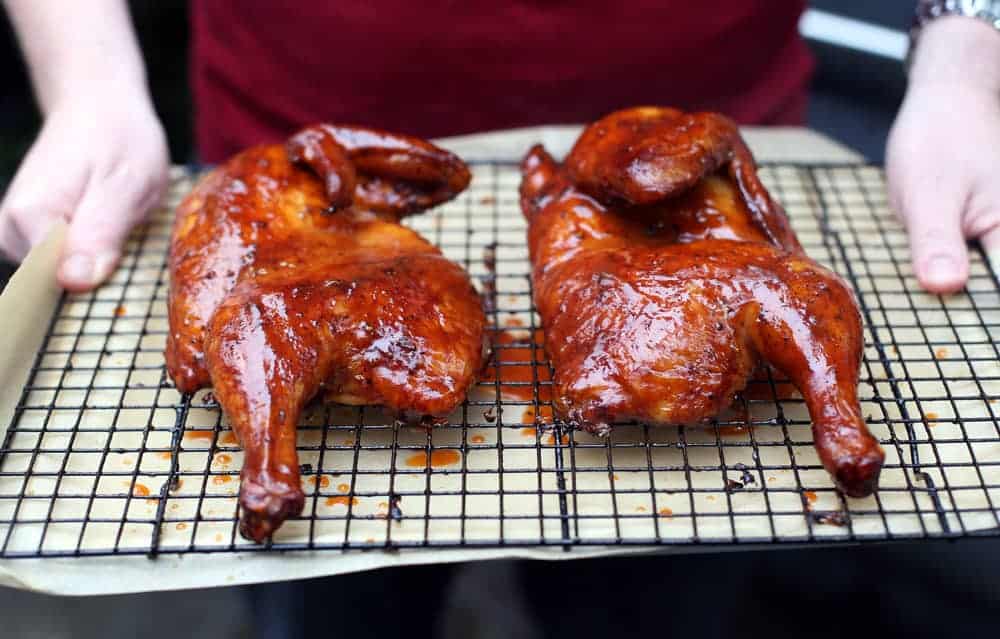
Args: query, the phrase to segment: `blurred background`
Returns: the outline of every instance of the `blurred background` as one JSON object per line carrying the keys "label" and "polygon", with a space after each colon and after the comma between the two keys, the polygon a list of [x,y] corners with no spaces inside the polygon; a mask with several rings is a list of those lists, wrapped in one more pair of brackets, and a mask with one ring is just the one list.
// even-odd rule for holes
{"label": "blurred background", "polygon": [[[901,60],[860,50],[880,51],[903,45],[898,41],[912,16],[914,0],[821,0],[810,3],[817,9],[807,16],[805,27],[818,62],[809,114],[809,125],[857,149],[874,161],[881,161],[886,134],[905,87]],[[187,49],[188,43],[187,4],[186,0],[131,0],[132,13],[145,58],[154,101],[168,134],[172,156],[175,162],[186,162],[192,155],[191,105],[187,77]],[[13,33],[3,15],[0,37],[0,81],[5,88],[0,100],[0,190],[10,178],[37,132],[39,121],[27,77]],[[895,38],[882,30],[853,30],[838,22],[829,20],[829,16],[843,16],[896,31]],[[842,46],[853,42],[859,49]]]}
{"label": "blurred background", "polygon": [[[750,630],[752,635],[831,637],[865,630],[885,636],[919,637],[1000,627],[1000,551],[991,540],[800,551],[786,550],[551,564],[493,563],[445,568],[410,568],[300,584],[85,599],[59,598],[0,589],[0,637],[34,638],[93,637],[293,637],[319,631],[345,636],[433,634],[450,637],[549,636],[555,629],[580,636],[684,632],[710,637]],[[801,25],[818,62],[808,114],[808,125],[861,152],[869,161],[882,162],[885,139],[906,85],[901,60],[914,0],[817,0]],[[187,3],[182,0],[131,0],[132,12],[146,60],[154,101],[167,130],[173,161],[183,164],[192,158],[191,106],[187,81]],[[4,190],[39,128],[39,119],[14,37],[4,18],[0,19],[0,156],[0,193]],[[10,274],[0,270],[0,288]]]}
{"label": "blurred background", "polygon": [[[882,162],[887,133],[906,86],[901,61],[906,46],[904,31],[909,25],[915,0],[815,0],[802,25],[817,61],[808,114],[808,125],[861,152],[872,162]],[[188,41],[187,0],[130,0],[132,14],[145,60],[155,106],[165,126],[174,163],[184,163],[193,159],[192,109],[188,79]],[[15,37],[3,11],[0,11],[0,84],[5,89],[0,94],[0,191],[4,192],[41,123]],[[0,257],[0,288],[14,269]]]}

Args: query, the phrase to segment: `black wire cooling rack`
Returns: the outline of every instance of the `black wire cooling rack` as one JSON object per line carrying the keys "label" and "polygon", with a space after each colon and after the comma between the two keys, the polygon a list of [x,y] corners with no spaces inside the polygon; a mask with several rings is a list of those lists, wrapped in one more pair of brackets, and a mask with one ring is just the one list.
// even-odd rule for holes
{"label": "black wire cooling rack", "polygon": [[550,372],[533,307],[522,218],[515,199],[519,176],[513,163],[476,163],[474,184],[459,200],[409,222],[470,271],[486,297],[495,345],[493,367],[448,422],[428,428],[399,425],[379,409],[326,405],[307,412],[299,431],[299,453],[308,497],[302,518],[290,521],[264,546],[246,542],[236,533],[239,449],[209,392],[183,397],[166,381],[161,354],[166,333],[166,257],[173,206],[191,186],[190,174],[176,176],[169,204],[130,240],[126,257],[111,283],[91,295],[67,295],[60,302],[0,450],[0,558],[273,550],[451,547],[820,543],[1000,535],[1000,430],[997,419],[1000,397],[1000,282],[981,252],[972,252],[971,280],[964,294],[945,299],[920,292],[909,265],[905,236],[888,211],[879,168],[859,165],[763,165],[762,178],[786,207],[807,253],[842,274],[857,291],[867,330],[860,388],[864,415],[888,455],[878,495],[849,501],[835,490],[812,448],[808,413],[788,382],[767,371],[754,380],[731,411],[705,427],[658,428],[623,423],[605,440],[570,430],[551,419]]}

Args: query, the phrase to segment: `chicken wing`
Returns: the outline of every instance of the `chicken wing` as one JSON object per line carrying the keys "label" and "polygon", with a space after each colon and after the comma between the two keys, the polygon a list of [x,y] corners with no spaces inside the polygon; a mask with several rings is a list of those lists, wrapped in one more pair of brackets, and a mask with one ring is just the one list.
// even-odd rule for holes
{"label": "chicken wing", "polygon": [[588,127],[561,166],[540,147],[533,148],[522,163],[521,206],[528,221],[534,297],[546,334],[546,344],[555,372],[555,409],[570,424],[605,435],[616,421],[637,420],[653,424],[691,424],[711,419],[728,406],[762,361],[786,374],[803,395],[813,421],[814,441],[822,463],[845,494],[862,497],[875,490],[884,455],[861,416],[857,395],[862,336],[860,317],[851,291],[839,277],[805,256],[782,211],[759,182],[751,155],[731,122],[715,113],[686,115],[672,109],[644,107],[614,113]]}
{"label": "chicken wing", "polygon": [[319,125],[298,133],[286,144],[248,149],[205,176],[179,208],[171,249],[170,329],[166,353],[168,370],[180,391],[189,392],[210,384],[245,451],[240,494],[242,534],[260,542],[286,519],[299,513],[304,503],[295,444],[295,427],[303,406],[316,395],[347,404],[379,404],[406,418],[448,415],[463,399],[485,359],[485,319],[479,298],[466,273],[415,232],[397,223],[400,217],[452,198],[469,184],[469,170],[458,158],[425,142],[379,131]]}

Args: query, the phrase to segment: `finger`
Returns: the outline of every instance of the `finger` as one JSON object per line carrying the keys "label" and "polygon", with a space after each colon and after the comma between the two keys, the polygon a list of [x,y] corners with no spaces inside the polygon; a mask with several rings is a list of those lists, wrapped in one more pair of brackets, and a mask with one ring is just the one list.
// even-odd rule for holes
{"label": "finger", "polygon": [[939,188],[930,180],[909,181],[903,180],[898,186],[894,197],[901,217],[905,220],[913,267],[920,285],[932,293],[954,293],[962,288],[969,277],[969,257],[960,221],[961,209],[967,199],[959,194],[958,189]]}
{"label": "finger", "polygon": [[980,237],[980,242],[983,249],[993,264],[1000,264],[1000,225],[997,225],[983,233]]}
{"label": "finger", "polygon": [[0,256],[12,262],[18,262],[22,260],[26,254],[30,246],[27,241],[19,232],[17,226],[8,214],[0,214]]}
{"label": "finger", "polygon": [[56,220],[68,216],[82,191],[82,186],[86,179],[86,171],[81,164],[61,158],[60,171],[54,172],[58,180],[53,183],[53,161],[46,144],[35,144],[25,158],[0,205],[0,251],[11,260],[18,261],[23,259],[32,246],[42,241]]}
{"label": "finger", "polygon": [[64,216],[60,212],[64,205],[60,202],[48,202],[44,201],[32,205],[16,204],[7,206],[0,217],[0,249],[10,259],[16,262],[23,260],[32,247],[44,240],[55,221]]}
{"label": "finger", "polygon": [[[915,211],[903,212],[906,218],[913,265],[918,280],[923,287],[930,292],[944,294],[956,292],[964,286],[968,278],[969,266],[966,244],[957,215],[939,214],[929,207],[934,204],[924,203]],[[940,203],[939,211],[947,210],[948,204]]]}
{"label": "finger", "polygon": [[159,195],[157,185],[137,188],[136,184],[148,184],[149,178],[142,179],[126,166],[115,170],[107,179],[91,180],[77,210],[73,215],[66,236],[58,277],[60,284],[69,291],[84,291],[92,289],[108,278],[119,262],[123,243],[133,226],[140,221]]}

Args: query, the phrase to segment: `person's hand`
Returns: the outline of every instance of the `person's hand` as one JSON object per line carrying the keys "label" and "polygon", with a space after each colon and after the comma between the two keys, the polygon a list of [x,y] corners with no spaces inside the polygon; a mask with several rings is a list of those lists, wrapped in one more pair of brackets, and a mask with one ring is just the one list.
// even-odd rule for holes
{"label": "person's hand", "polygon": [[163,129],[147,100],[142,95],[130,100],[117,95],[90,97],[54,107],[49,111],[41,131],[24,159],[0,205],[0,250],[9,259],[21,261],[31,247],[43,239],[55,221],[65,219],[69,224],[58,267],[58,282],[68,290],[80,291],[94,288],[109,276],[120,259],[122,245],[129,231],[161,197],[167,181],[168,155]]}
{"label": "person's hand", "polygon": [[1000,250],[1000,54],[1000,36],[990,26],[968,18],[945,18],[930,24],[922,37],[911,74],[906,97],[889,136],[886,154],[887,179],[891,205],[907,226],[914,270],[921,285],[933,293],[951,293],[963,288],[968,278],[969,266],[966,239],[978,239],[987,252]]}

